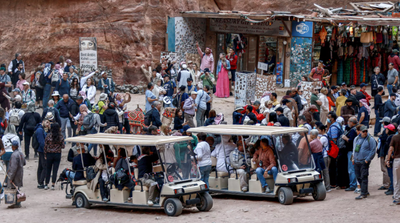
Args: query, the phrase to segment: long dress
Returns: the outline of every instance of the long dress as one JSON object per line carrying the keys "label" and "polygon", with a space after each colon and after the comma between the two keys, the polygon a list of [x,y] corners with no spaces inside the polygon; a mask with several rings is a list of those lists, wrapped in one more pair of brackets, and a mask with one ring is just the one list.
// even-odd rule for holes
{"label": "long dress", "polygon": [[226,98],[230,96],[230,90],[229,81],[228,70],[230,69],[230,65],[229,60],[226,60],[227,64],[227,68],[225,69],[224,65],[223,67],[221,61],[218,62],[217,71],[218,81],[217,79],[216,91],[215,96],[219,98]]}

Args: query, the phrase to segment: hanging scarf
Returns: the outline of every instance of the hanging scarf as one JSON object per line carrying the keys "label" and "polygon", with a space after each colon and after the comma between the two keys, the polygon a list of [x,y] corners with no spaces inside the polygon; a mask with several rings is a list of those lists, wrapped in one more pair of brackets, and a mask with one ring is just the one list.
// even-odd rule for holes
{"label": "hanging scarf", "polygon": [[360,101],[363,105],[368,111],[368,115],[369,114],[371,113],[371,110],[369,106],[368,107],[368,103],[366,99],[361,99]]}

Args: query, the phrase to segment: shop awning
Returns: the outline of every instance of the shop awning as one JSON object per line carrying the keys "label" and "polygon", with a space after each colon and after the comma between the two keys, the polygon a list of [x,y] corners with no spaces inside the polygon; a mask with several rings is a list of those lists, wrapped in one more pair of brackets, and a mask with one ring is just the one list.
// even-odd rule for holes
{"label": "shop awning", "polygon": [[273,16],[276,17],[288,17],[301,18],[305,18],[305,16],[303,15],[296,15],[289,13],[291,12],[283,11],[270,11],[266,13],[260,14],[262,13],[256,13],[239,11],[223,12],[211,12],[191,11],[185,11],[180,13],[182,17],[201,18],[226,18],[237,19],[241,18],[245,16],[251,19],[258,20],[262,20],[267,19]]}

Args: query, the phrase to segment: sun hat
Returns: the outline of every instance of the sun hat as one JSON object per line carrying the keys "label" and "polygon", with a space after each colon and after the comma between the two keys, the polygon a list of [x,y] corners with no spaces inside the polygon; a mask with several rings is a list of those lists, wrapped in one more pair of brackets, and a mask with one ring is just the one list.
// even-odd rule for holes
{"label": "sun hat", "polygon": [[107,94],[105,93],[101,93],[99,99],[101,101],[103,101],[107,99]]}
{"label": "sun hat", "polygon": [[59,92],[58,91],[54,91],[52,95],[51,96],[51,97],[56,96],[60,96]]}

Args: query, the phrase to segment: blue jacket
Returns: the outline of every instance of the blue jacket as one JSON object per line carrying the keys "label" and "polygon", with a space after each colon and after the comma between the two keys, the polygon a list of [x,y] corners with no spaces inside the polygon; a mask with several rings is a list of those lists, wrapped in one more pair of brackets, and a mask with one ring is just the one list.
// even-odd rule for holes
{"label": "blue jacket", "polygon": [[[115,84],[112,80],[111,78],[105,78],[107,79],[102,78],[98,81],[98,85],[97,89],[102,90],[104,93],[109,94],[110,92],[114,92],[115,88]],[[104,88],[103,85],[103,84],[108,86],[106,87],[108,88]],[[111,82],[111,83],[108,82],[112,81]]]}
{"label": "blue jacket", "polygon": [[63,102],[65,101],[61,99],[57,104],[55,108],[59,110],[60,117],[63,118],[68,118],[70,113],[71,107],[75,102],[71,99],[69,99],[67,103]]}
{"label": "blue jacket", "polygon": [[[219,75],[220,71],[221,71],[222,63],[221,61],[218,61],[217,70],[216,75]],[[226,68],[229,72],[230,69],[230,61],[228,60],[226,60],[227,65]]]}
{"label": "blue jacket", "polygon": [[58,90],[61,97],[65,94],[68,94],[69,96],[70,92],[70,85],[69,80],[66,80],[66,81],[62,79],[61,78],[61,83],[59,85]]}
{"label": "blue jacket", "polygon": [[243,116],[240,112],[234,111],[233,114],[233,124],[242,124],[241,122],[243,121],[241,120],[243,117]]}
{"label": "blue jacket", "polygon": [[42,124],[41,123],[37,124],[37,125],[35,129],[37,140],[39,144],[38,152],[44,153],[45,137],[46,139],[47,134],[44,130]]}
{"label": "blue jacket", "polygon": [[395,103],[393,102],[389,99],[390,100],[387,100],[384,104],[384,117],[393,117],[395,115],[396,107]]}
{"label": "blue jacket", "polygon": [[[353,146],[353,152],[354,162],[359,164],[361,163],[365,163],[365,161],[371,162],[375,155],[377,145],[375,139],[371,136],[368,134],[366,138],[362,138],[360,133],[360,135],[355,138]],[[360,147],[358,152],[355,152],[359,144],[359,148]]]}
{"label": "blue jacket", "polygon": [[160,115],[158,110],[156,109],[152,109],[151,118],[152,125],[157,126],[159,128],[162,124],[161,120],[160,119]]}

